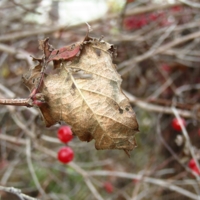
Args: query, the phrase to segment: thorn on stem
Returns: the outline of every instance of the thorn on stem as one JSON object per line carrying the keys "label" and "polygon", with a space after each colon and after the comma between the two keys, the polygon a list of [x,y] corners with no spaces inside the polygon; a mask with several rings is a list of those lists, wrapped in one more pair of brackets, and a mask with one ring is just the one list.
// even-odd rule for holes
{"label": "thorn on stem", "polygon": [[130,154],[128,150],[124,149],[123,149],[127,156],[130,158]]}

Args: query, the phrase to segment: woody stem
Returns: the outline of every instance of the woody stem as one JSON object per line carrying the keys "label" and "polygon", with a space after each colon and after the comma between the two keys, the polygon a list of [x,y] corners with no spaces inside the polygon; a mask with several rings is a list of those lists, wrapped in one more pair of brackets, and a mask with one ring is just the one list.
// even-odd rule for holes
{"label": "woody stem", "polygon": [[25,99],[0,99],[0,105],[9,105],[18,106],[22,106],[33,107],[33,105],[32,100],[31,100],[27,98]]}

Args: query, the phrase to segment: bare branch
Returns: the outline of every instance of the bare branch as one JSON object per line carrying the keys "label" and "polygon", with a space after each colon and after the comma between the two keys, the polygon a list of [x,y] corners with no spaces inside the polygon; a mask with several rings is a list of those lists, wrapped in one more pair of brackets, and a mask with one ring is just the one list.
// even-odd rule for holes
{"label": "bare branch", "polygon": [[[173,112],[171,108],[172,107],[165,106],[161,106],[154,104],[148,103],[148,102],[137,98],[131,94],[127,92],[124,92],[126,95],[130,100],[133,104],[143,109],[150,111],[158,112],[160,113],[173,114]],[[187,118],[191,118],[196,117],[199,121],[200,119],[200,111],[197,112],[195,117],[195,115],[193,114],[196,114],[191,111],[186,110],[182,109],[177,109],[177,111],[179,114],[180,115]]]}
{"label": "bare branch", "polygon": [[168,190],[176,191],[176,192],[181,194],[185,196],[195,200],[199,200],[199,196],[194,194],[189,191],[175,185],[169,180],[164,180],[147,177],[142,174],[142,175],[117,171],[109,171],[97,170],[93,170],[95,171],[90,171],[89,174],[91,176],[114,176],[123,178],[132,179],[143,180],[144,182],[154,184],[163,187],[170,189]]}
{"label": "bare branch", "polygon": [[[186,36],[180,37],[173,41],[168,43],[161,46],[155,50],[154,51],[150,50],[145,53],[142,55],[135,58],[135,57],[132,58],[128,60],[121,63],[118,67],[120,71],[120,74],[123,75],[131,71],[135,66],[135,64],[153,56],[155,56],[155,55],[163,52],[177,45],[193,39],[198,38],[200,37],[200,32],[196,32],[194,33],[189,34]],[[125,69],[122,69],[123,68]]]}
{"label": "bare branch", "polygon": [[22,200],[40,200],[35,198],[29,196],[22,193],[21,194],[21,190],[11,187],[8,187],[0,186],[0,190],[3,191],[14,194]]}
{"label": "bare branch", "polygon": [[31,99],[0,99],[0,104],[3,105],[9,105],[18,106],[22,106],[33,107],[33,104]]}

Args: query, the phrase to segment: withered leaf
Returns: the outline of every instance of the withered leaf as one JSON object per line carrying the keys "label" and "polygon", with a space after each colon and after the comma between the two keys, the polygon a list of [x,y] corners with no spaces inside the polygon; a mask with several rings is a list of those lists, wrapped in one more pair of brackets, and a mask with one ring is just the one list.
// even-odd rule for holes
{"label": "withered leaf", "polygon": [[[63,121],[72,126],[73,133],[78,136],[80,140],[89,142],[94,138],[96,149],[124,149],[125,151],[129,151],[135,148],[136,144],[135,139],[135,135],[138,131],[138,124],[133,110],[128,99],[121,90],[121,84],[122,80],[120,76],[117,72],[115,66],[112,62],[113,46],[109,43],[96,39],[89,38],[83,43],[81,53],[79,57],[75,57],[69,61],[63,61],[62,65],[59,69],[59,73],[46,75],[43,81],[43,84],[39,91],[43,94],[48,108],[47,110],[41,109],[46,126],[51,126],[56,122]],[[30,88],[30,85],[26,85]],[[49,114],[52,117],[48,117]]]}
{"label": "withered leaf", "polygon": [[66,47],[61,47],[63,48],[53,50],[50,55],[48,60],[49,62],[52,61],[65,60],[69,60],[78,54],[80,50],[80,45],[74,44],[75,45],[71,45]]}
{"label": "withered leaf", "polygon": [[52,46],[52,45],[49,44],[49,38],[45,38],[47,39],[41,40],[39,42],[39,50],[40,48],[43,52],[45,59],[48,59],[54,49]]}
{"label": "withered leaf", "polygon": [[[43,40],[39,40],[39,50],[40,48],[43,52],[43,56],[44,60],[48,63],[52,61],[53,61],[54,65],[54,68],[56,68],[60,67],[61,62],[64,61],[70,60],[74,58],[75,56],[79,56],[81,49],[82,42],[79,42],[68,46],[62,47],[58,49],[54,49],[52,45],[49,44],[49,38],[47,38]],[[42,62],[43,59],[39,58],[34,58],[32,59],[39,61],[37,62]],[[84,41],[87,37],[87,34],[86,37],[85,36]]]}

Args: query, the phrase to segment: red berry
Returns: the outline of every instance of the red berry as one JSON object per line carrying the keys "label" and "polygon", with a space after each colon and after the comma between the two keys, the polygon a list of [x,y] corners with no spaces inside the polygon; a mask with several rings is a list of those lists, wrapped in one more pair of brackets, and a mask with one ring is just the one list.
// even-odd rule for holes
{"label": "red berry", "polygon": [[141,181],[138,179],[133,179],[133,183],[136,184]]}
{"label": "red berry", "polygon": [[198,134],[200,137],[200,129],[198,129]]}
{"label": "red berry", "polygon": [[189,167],[192,168],[196,166],[196,163],[194,159],[191,159],[188,164]]}
{"label": "red berry", "polygon": [[61,142],[66,143],[72,140],[73,138],[72,132],[69,126],[63,126],[58,129],[58,134],[57,134],[59,139],[60,139]]}
{"label": "red berry", "polygon": [[170,9],[175,12],[180,12],[182,10],[182,6],[174,6]]}
{"label": "red berry", "polygon": [[153,21],[157,20],[158,16],[157,14],[153,13],[151,14],[150,14],[148,18],[151,20],[149,21]]}
{"label": "red berry", "polygon": [[112,184],[109,182],[105,182],[104,184],[104,188],[107,192],[108,193],[113,193],[114,189]]}
{"label": "red berry", "polygon": [[181,131],[181,123],[185,128],[186,124],[186,121],[182,118],[181,117],[179,121],[177,118],[174,118],[172,121],[172,125],[173,129],[177,131]]}
{"label": "red berry", "polygon": [[167,64],[162,64],[161,67],[162,70],[168,72],[172,71],[171,70],[171,67]]}
{"label": "red berry", "polygon": [[125,19],[124,24],[125,28],[128,30],[137,29],[141,28],[146,25],[147,25],[148,21],[147,22],[147,17],[143,15],[140,15],[136,16],[132,16]]}
{"label": "red berry", "polygon": [[141,28],[146,25],[147,25],[147,21],[145,17],[143,16],[138,20],[137,24],[137,28]]}
{"label": "red berry", "polygon": [[199,171],[198,167],[193,167],[191,170],[198,175],[200,175],[200,169]]}
{"label": "red berry", "polygon": [[189,168],[194,172],[199,175],[200,175],[200,170],[197,165],[194,159],[191,159],[188,164]]}
{"label": "red berry", "polygon": [[74,154],[73,150],[69,147],[62,147],[58,152],[57,157],[59,161],[66,164],[67,163],[68,163],[73,160],[74,156]]}

